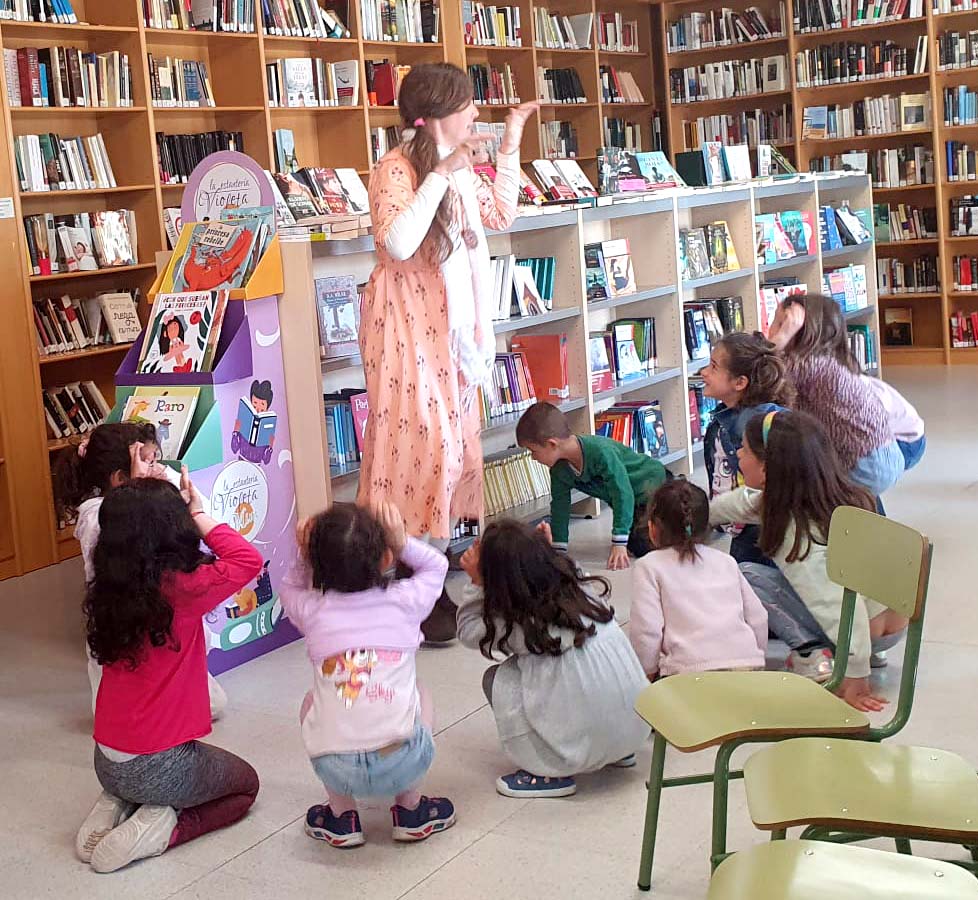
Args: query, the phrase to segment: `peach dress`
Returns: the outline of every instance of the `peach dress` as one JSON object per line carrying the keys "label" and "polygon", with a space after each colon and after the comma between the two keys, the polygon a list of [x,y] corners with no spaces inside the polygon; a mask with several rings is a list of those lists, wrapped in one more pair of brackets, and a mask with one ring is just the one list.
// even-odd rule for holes
{"label": "peach dress", "polygon": [[[481,517],[483,509],[480,405],[475,387],[460,371],[457,343],[452,337],[443,263],[433,260],[426,241],[412,257],[401,262],[387,251],[387,237],[398,216],[410,207],[418,187],[417,175],[399,147],[385,155],[372,172],[368,187],[378,263],[371,276],[362,302],[360,340],[370,412],[366,428],[357,502],[387,499],[399,505],[410,534],[447,539],[459,517]],[[471,250],[458,238],[452,254],[469,254],[472,289],[452,282],[452,303],[460,296],[475,305],[474,326],[478,343],[480,326],[491,330],[491,318],[480,304],[491,301],[490,288],[482,290],[478,273],[489,272],[489,258],[482,226],[503,230],[513,222],[518,194],[518,162],[500,157],[497,184],[489,188],[470,170],[453,173],[448,190],[457,189],[460,201],[455,208],[478,207],[479,222],[467,214],[468,224],[479,240]]]}

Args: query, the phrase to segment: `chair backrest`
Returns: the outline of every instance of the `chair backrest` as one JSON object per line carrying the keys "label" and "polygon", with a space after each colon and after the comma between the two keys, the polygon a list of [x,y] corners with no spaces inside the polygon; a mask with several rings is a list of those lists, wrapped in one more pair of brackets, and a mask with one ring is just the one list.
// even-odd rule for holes
{"label": "chair backrest", "polygon": [[838,507],[832,515],[828,540],[827,561],[828,575],[833,582],[867,597],[912,620],[922,615],[926,596],[930,565],[930,544],[926,537],[912,528],[868,511],[852,507]]}

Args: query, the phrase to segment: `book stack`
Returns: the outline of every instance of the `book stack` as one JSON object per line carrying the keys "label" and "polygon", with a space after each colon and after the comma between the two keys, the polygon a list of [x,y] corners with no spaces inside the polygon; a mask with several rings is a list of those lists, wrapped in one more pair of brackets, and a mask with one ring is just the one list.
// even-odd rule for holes
{"label": "book stack", "polygon": [[815,224],[813,214],[807,211],[787,210],[778,213],[756,214],[755,219],[756,254],[759,263],[763,265],[814,253]]}
{"label": "book stack", "polygon": [[726,8],[717,8],[702,12],[691,12],[667,23],[668,52],[672,53],[716,47],[727,46],[783,36],[783,23],[785,19],[785,5],[783,1],[779,4],[779,16],[769,22],[763,12],[756,7],[749,7],[742,12]]}
{"label": "book stack", "polygon": [[976,162],[976,148],[967,143],[949,140],[945,141],[946,167],[947,176],[949,181],[962,181],[978,179],[978,162]]}
{"label": "book stack", "polygon": [[8,101],[11,106],[58,107],[132,107],[132,74],[128,55],[116,50],[101,53],[87,52],[75,47],[46,47],[4,48],[4,63],[8,92]]}
{"label": "book stack", "polygon": [[440,7],[432,0],[369,0],[365,0],[360,6],[362,32],[361,37],[366,41],[391,41],[413,43],[437,43],[439,39],[439,29]]}
{"label": "book stack", "polygon": [[593,26],[593,13],[584,13],[570,16],[552,13],[544,7],[534,7],[534,18],[536,42],[534,46],[544,49],[589,49],[591,45]]}
{"label": "book stack", "polygon": [[819,207],[819,232],[821,249],[825,251],[871,242],[873,238],[873,223],[871,210],[859,209],[854,211],[844,204],[836,208],[829,206]]}
{"label": "book stack", "polygon": [[964,32],[954,31],[947,31],[937,35],[937,42],[939,70],[972,68],[978,66],[978,29]]}
{"label": "book stack", "polygon": [[148,57],[152,105],[156,108],[177,108],[212,107],[216,105],[206,63],[200,60],[165,57],[159,59],[149,52]]}
{"label": "book stack", "polygon": [[660,403],[656,400],[638,400],[629,402],[619,402],[595,416],[595,434],[611,438],[629,447],[639,453],[657,458],[665,456],[669,453],[669,446]]}
{"label": "book stack", "polygon": [[587,103],[587,97],[580,76],[575,68],[546,68],[541,66],[537,68],[538,99],[548,103]]}
{"label": "book stack", "polygon": [[350,38],[351,34],[344,21],[328,3],[322,2],[317,4],[316,0],[261,0],[265,32],[270,35],[321,38]]}
{"label": "book stack", "polygon": [[21,191],[34,192],[107,188],[115,188],[117,184],[102,135],[63,138],[53,133],[15,136],[14,150]]}
{"label": "book stack", "polygon": [[657,349],[654,317],[618,319],[609,323],[605,331],[589,333],[588,345],[591,368],[591,392],[596,394],[655,371],[657,362]]}
{"label": "book stack", "polygon": [[919,145],[858,151],[813,158],[810,161],[810,171],[817,172],[843,171],[847,170],[869,172],[875,188],[891,188],[922,184],[933,184],[935,176],[933,149]]}
{"label": "book stack", "polygon": [[596,23],[599,49],[614,52],[639,52],[638,20],[625,20],[620,12],[599,13]]}
{"label": "book stack", "polygon": [[156,142],[160,168],[161,180],[162,184],[186,183],[195,167],[207,156],[218,151],[227,150],[244,152],[244,141],[242,132],[213,131],[201,133],[175,134],[156,133]]}
{"label": "book stack", "polygon": [[726,145],[745,144],[754,149],[761,143],[787,143],[793,140],[793,117],[791,104],[784,104],[777,108],[746,110],[729,114],[705,116],[683,122],[685,145],[687,149],[695,149],[707,142],[715,141]]}
{"label": "book stack", "polygon": [[98,387],[93,381],[80,381],[61,386],[49,388],[42,391],[42,401],[50,439],[59,440],[80,437],[98,426],[109,413],[111,409]]}
{"label": "book stack", "polygon": [[506,321],[540,315],[551,309],[556,266],[556,259],[552,257],[523,258],[510,254],[491,258],[491,269],[494,287],[493,300],[493,320]]}
{"label": "book stack", "polygon": [[54,215],[50,213],[24,216],[24,224],[32,274],[38,276],[78,271],[92,271],[102,268],[133,265],[136,261],[136,226],[134,213],[130,210],[109,210],[69,215]]}
{"label": "book stack", "polygon": [[913,311],[911,307],[901,308],[887,306],[883,311],[883,330],[885,345],[890,346],[913,346]]}
{"label": "book stack", "polygon": [[462,23],[465,44],[474,46],[523,47],[520,8],[516,6],[504,6],[488,5],[474,0],[462,0]]}
{"label": "book stack", "polygon": [[480,388],[481,412],[483,428],[489,426],[497,419],[522,412],[537,401],[531,373],[523,352],[496,353],[491,382]]}
{"label": "book stack", "polygon": [[927,73],[927,35],[920,35],[914,49],[902,46],[891,40],[875,41],[871,44],[859,42],[839,42],[821,45],[797,52],[795,59],[795,74],[797,87],[805,88]]}
{"label": "book stack", "polygon": [[506,104],[517,104],[521,103],[516,84],[515,76],[510,63],[505,63],[501,66],[478,64],[468,66],[468,73],[473,85],[473,99],[477,105]]}
{"label": "book stack", "polygon": [[143,15],[145,27],[152,28],[251,33],[255,33],[255,0],[247,0],[243,4],[229,0],[212,0],[189,2],[185,0],[142,0]]}
{"label": "book stack", "polygon": [[[892,258],[877,258],[877,279],[878,293],[882,295],[925,292],[936,292],[940,290],[940,280],[937,256],[922,256],[909,261]],[[964,271],[959,269],[959,260],[966,264],[969,271],[978,270],[978,266],[971,268],[969,257],[955,257],[953,267],[955,283],[955,289],[959,290],[959,276]]]}
{"label": "book stack", "polygon": [[684,228],[680,229],[680,254],[683,280],[693,280],[739,269],[740,265],[727,222],[720,221],[701,227],[688,229]]}
{"label": "book stack", "polygon": [[[918,207],[907,204],[891,204],[883,203],[874,205],[874,217],[875,240],[879,243],[926,239],[937,237],[937,210],[932,207]],[[973,208],[978,212],[978,199],[965,196],[951,201],[951,224],[955,234],[978,233],[978,215],[974,219],[974,232],[969,231],[972,221],[971,212]]]}
{"label": "book stack", "polygon": [[550,473],[547,467],[534,461],[527,450],[505,452],[487,457],[484,463],[484,478],[485,512],[487,516],[495,516],[515,507],[550,496]]}
{"label": "book stack", "polygon": [[74,11],[71,0],[44,0],[40,2],[36,0],[4,0],[0,6],[0,20],[7,20],[25,22],[46,22],[64,24],[77,24],[79,20]]}
{"label": "book stack", "polygon": [[875,334],[869,324],[862,323],[847,324],[847,329],[850,351],[860,367],[861,371],[865,372],[876,369],[879,361],[875,338]]}
{"label": "book stack", "polygon": [[361,457],[365,429],[369,412],[368,395],[360,388],[346,388],[336,392],[324,394],[324,408],[327,434],[328,458],[332,476],[336,476],[356,469]]}
{"label": "book stack", "polygon": [[597,196],[597,191],[574,159],[539,159],[532,162],[534,173],[544,195],[554,201],[567,201],[588,198]]}
{"label": "book stack", "polygon": [[822,291],[826,296],[830,296],[837,302],[844,313],[851,313],[868,307],[869,301],[866,277],[866,266],[861,264],[853,264],[825,272],[822,277]]}
{"label": "book stack", "polygon": [[943,88],[943,101],[944,117],[943,122],[944,126],[973,125],[978,124],[978,92],[964,85]]}
{"label": "book stack", "polygon": [[950,329],[951,346],[955,349],[971,348],[978,346],[978,313],[974,312],[968,314],[959,310],[952,313],[949,321]]}
{"label": "book stack", "polygon": [[370,129],[370,137],[371,159],[372,164],[377,164],[385,154],[401,143],[401,126],[387,126],[385,127],[375,127]]}
{"label": "book stack", "polygon": [[355,106],[359,103],[359,62],[355,60],[330,62],[317,57],[280,59],[265,64],[269,106],[278,107],[322,107]]}
{"label": "book stack", "polygon": [[783,91],[787,90],[787,56],[781,55],[770,57],[707,63],[703,65],[669,69],[670,94],[673,104],[682,104]]}
{"label": "book stack", "polygon": [[602,98],[602,103],[645,103],[645,98],[634,77],[631,73],[625,70],[621,70],[609,65],[600,65],[599,70],[599,75]]}
{"label": "book stack", "polygon": [[640,124],[636,122],[617,117],[604,117],[602,123],[603,145],[607,147],[615,147],[634,152],[641,152],[643,148],[642,130]]}
{"label": "book stack", "polygon": [[73,298],[67,295],[56,298],[36,299],[31,302],[39,354],[44,356],[78,352],[101,345],[133,342],[141,334],[142,327],[136,311],[138,289],[135,297],[127,292],[107,293],[88,298]]}
{"label": "book stack", "polygon": [[368,102],[372,106],[396,107],[400,85],[410,70],[411,65],[397,65],[385,59],[378,61],[368,60],[364,61]]}
{"label": "book stack", "polygon": [[806,107],[804,111],[802,139],[833,139],[875,134],[888,134],[929,129],[931,122],[931,106],[929,93],[886,95],[862,99],[846,107],[836,105],[830,106]]}
{"label": "book stack", "polygon": [[545,156],[549,158],[573,158],[580,154],[577,128],[571,121],[546,121],[541,123],[541,148]]}

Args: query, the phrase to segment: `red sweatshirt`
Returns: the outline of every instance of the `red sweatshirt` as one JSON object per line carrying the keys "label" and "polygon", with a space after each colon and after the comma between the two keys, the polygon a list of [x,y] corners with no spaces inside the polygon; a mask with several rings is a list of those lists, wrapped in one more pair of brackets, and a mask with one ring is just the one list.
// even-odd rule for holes
{"label": "red sweatshirt", "polygon": [[209,533],[204,541],[217,557],[215,563],[201,565],[193,573],[165,572],[161,586],[163,597],[173,606],[172,641],[163,647],[146,646],[141,663],[132,671],[124,661],[105,666],[96,704],[94,738],[97,743],[124,753],[139,754],[157,753],[207,735],[212,729],[206,674],[206,648],[202,616],[257,577],[263,564],[262,555],[231,528],[221,524]]}

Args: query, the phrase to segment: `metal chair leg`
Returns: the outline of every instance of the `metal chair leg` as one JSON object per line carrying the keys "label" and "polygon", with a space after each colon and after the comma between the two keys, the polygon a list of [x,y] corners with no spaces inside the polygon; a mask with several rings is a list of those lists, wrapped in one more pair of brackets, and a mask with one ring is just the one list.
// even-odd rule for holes
{"label": "metal chair leg", "polygon": [[913,855],[912,852],[911,843],[909,839],[901,838],[896,838],[895,841],[897,852],[904,855]]}
{"label": "metal chair leg", "polygon": [[739,744],[735,741],[722,744],[718,749],[714,769],[713,812],[713,826],[711,864],[711,870],[713,872],[726,855],[727,814],[728,808],[728,794],[730,773],[729,768],[732,754]]}
{"label": "metal chair leg", "polygon": [[646,813],[638,883],[639,890],[648,891],[651,887],[651,878],[663,777],[666,746],[665,738],[656,732],[654,739],[652,760],[648,784]]}
{"label": "metal chair leg", "polygon": [[787,834],[787,829],[774,829],[771,834],[771,841],[782,841],[786,840]]}

